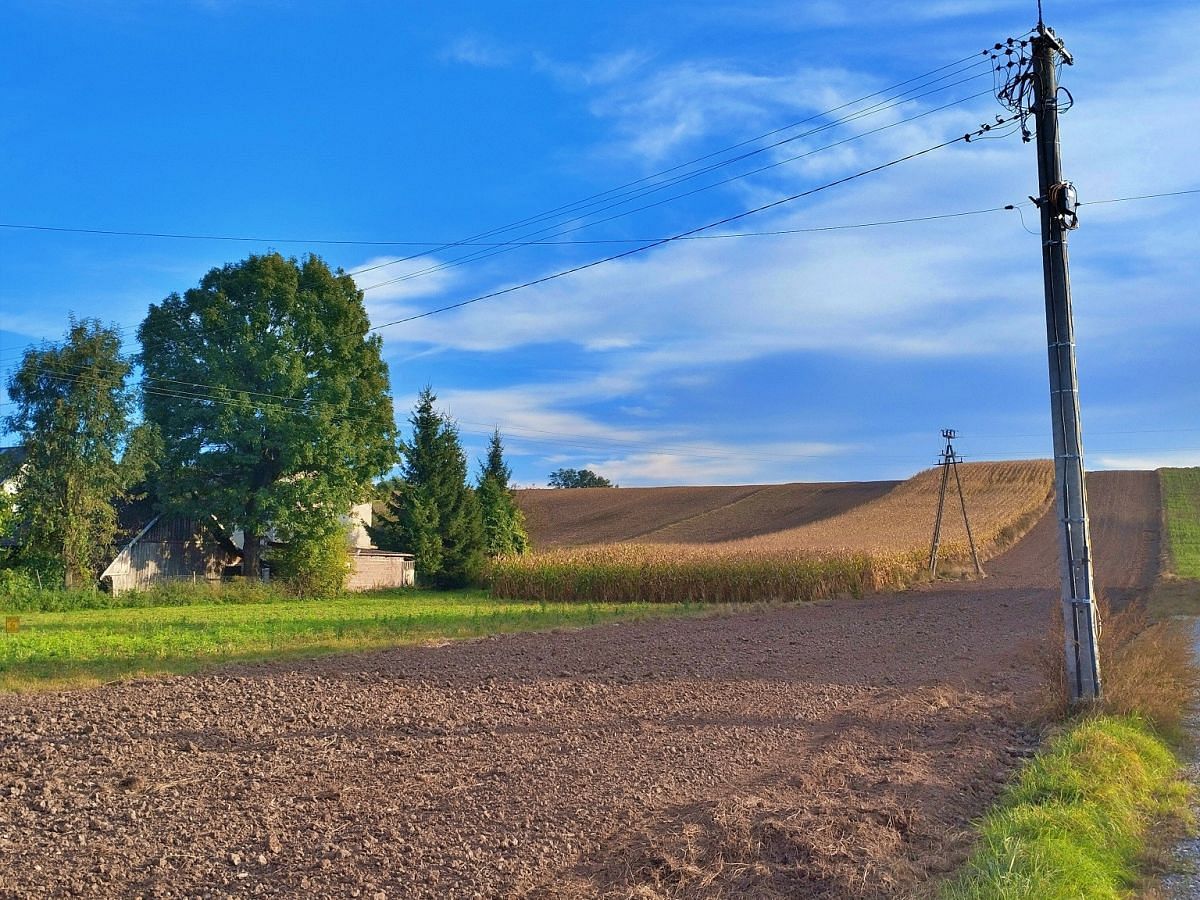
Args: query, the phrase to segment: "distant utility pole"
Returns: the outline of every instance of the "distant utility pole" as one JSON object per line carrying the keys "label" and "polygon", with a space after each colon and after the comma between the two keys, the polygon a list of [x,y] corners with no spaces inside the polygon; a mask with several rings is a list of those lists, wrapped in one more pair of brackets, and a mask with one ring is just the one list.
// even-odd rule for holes
{"label": "distant utility pole", "polygon": [[1062,179],[1059,141],[1057,68],[1060,60],[1071,66],[1074,60],[1054,32],[1039,21],[1036,35],[1032,40],[1032,112],[1035,122],[1040,196],[1035,200],[1040,209],[1057,511],[1060,524],[1060,566],[1067,675],[1072,702],[1093,701],[1102,696],[1097,640],[1099,630],[1095,602],[1084,469],[1071,296],[1068,268],[1067,232],[1077,226],[1075,187]]}
{"label": "distant utility pole", "polygon": [[959,458],[954,449],[952,442],[956,435],[954,429],[943,429],[940,434],[947,441],[938,463],[942,470],[938,505],[929,561],[929,571],[931,576],[936,575],[944,510],[949,476],[952,469],[959,497],[961,510],[976,574],[980,577],[985,577],[978,556],[966,509],[965,498],[958,470]]}

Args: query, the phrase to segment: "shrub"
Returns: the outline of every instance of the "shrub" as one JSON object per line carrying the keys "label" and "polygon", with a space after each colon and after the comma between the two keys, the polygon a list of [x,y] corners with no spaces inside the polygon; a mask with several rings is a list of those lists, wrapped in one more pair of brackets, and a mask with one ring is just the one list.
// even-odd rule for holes
{"label": "shrub", "polygon": [[320,536],[293,539],[286,544],[272,549],[269,557],[273,571],[283,582],[288,592],[301,598],[333,597],[342,593],[351,565],[347,537],[341,529]]}

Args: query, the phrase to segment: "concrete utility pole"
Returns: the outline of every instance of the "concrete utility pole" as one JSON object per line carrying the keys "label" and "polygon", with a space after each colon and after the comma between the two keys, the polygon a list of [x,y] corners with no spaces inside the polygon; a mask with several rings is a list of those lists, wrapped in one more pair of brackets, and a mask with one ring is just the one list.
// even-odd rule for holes
{"label": "concrete utility pole", "polygon": [[1053,31],[1039,22],[1036,37],[1032,39],[1034,100],[1032,110],[1035,120],[1040,195],[1037,202],[1040,209],[1057,513],[1060,523],[1060,567],[1067,675],[1072,702],[1094,701],[1102,695],[1097,639],[1099,631],[1095,602],[1081,430],[1066,234],[1076,223],[1074,187],[1062,179],[1059,139],[1057,66],[1060,60],[1071,66],[1073,59]]}
{"label": "concrete utility pole", "polygon": [[929,564],[930,575],[936,577],[942,524],[949,476],[952,468],[960,501],[960,505],[971,554],[977,576],[981,578],[986,577],[979,560],[965,504],[965,498],[958,470],[959,459],[953,447],[952,441],[957,435],[953,429],[943,429],[941,433],[947,443],[937,464],[942,468],[938,507],[936,515]]}

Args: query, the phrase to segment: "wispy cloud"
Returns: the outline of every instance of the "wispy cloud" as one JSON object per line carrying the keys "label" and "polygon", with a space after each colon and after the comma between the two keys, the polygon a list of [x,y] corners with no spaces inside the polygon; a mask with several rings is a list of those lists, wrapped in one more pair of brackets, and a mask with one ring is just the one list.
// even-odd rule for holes
{"label": "wispy cloud", "polygon": [[513,63],[517,56],[516,51],[489,37],[471,34],[459,37],[447,46],[441,53],[442,60],[481,68],[502,68]]}
{"label": "wispy cloud", "polygon": [[829,458],[848,451],[848,445],[815,442],[714,444],[709,442],[702,445],[675,444],[669,450],[610,454],[596,457],[583,464],[626,486],[662,484],[708,484],[763,483],[804,480],[812,460]]}
{"label": "wispy cloud", "polygon": [[1168,467],[1191,467],[1200,466],[1200,450],[1188,449],[1174,450],[1101,454],[1088,459],[1089,468],[1104,470],[1150,470]]}
{"label": "wispy cloud", "polygon": [[355,277],[360,288],[371,288],[364,291],[364,304],[371,322],[376,326],[422,311],[413,301],[442,296],[462,283],[459,270],[440,269],[424,271],[438,266],[438,260],[431,257],[410,260],[392,256],[381,256],[364,260],[361,264],[351,267],[348,271],[372,270]]}
{"label": "wispy cloud", "polygon": [[556,59],[542,52],[535,52],[531,58],[535,69],[549,75],[566,86],[574,88],[594,88],[605,87],[635,76],[639,76],[652,58],[649,54],[632,48],[628,48],[594,56],[586,60],[568,62]]}
{"label": "wispy cloud", "polygon": [[[613,355],[625,369],[658,375],[701,360],[711,364],[786,351],[815,350],[876,357],[941,357],[1007,354],[1035,346],[1042,316],[1036,238],[1027,236],[1012,213],[872,230],[675,244],[451,314],[413,324],[404,339],[474,351],[495,351],[554,340]],[[1019,201],[1030,191],[1032,148],[1011,140],[962,146],[800,202],[795,207],[740,222],[734,227],[771,230],[929,214]],[[844,72],[766,77],[733,68],[689,62],[663,70],[640,85],[599,86],[596,113],[628,123],[630,142],[650,154],[708,129],[737,130],[736,123],[795,101],[797,83],[808,82],[807,103],[820,104],[864,90],[866,78]],[[1185,179],[1191,146],[1162,132],[1200,73],[1198,61],[1186,54],[1172,57],[1156,76],[1164,91],[1145,101],[1155,107],[1144,116],[1130,115],[1115,134],[1109,110],[1130,106],[1125,82],[1073,82],[1089,100],[1064,119],[1076,148],[1072,177],[1105,193],[1165,186],[1119,160],[1143,156],[1135,147],[1156,144],[1163,173]],[[1183,285],[1193,267],[1184,248],[1191,232],[1130,243],[1120,207],[1094,207],[1078,240],[1105,247],[1076,261],[1078,281],[1089,293],[1079,328],[1088,339],[1128,340],[1132,330],[1152,330],[1155,320],[1128,320],[1128,297],[1152,291],[1150,272],[1175,272]],[[827,154],[773,171],[770,177],[722,189],[738,205],[755,203],[945,139],[991,113],[984,100],[976,113],[950,109],[848,146],[840,159]],[[1194,307],[1170,297],[1160,316],[1195,321]],[[639,131],[632,124],[658,121]]]}
{"label": "wispy cloud", "polygon": [[[699,14],[711,20],[731,19],[744,25],[747,19],[761,27],[765,25],[789,30],[834,29],[849,28],[862,29],[866,27],[899,23],[908,24],[914,21],[930,22],[959,19],[1007,11],[1028,18],[1028,5],[1018,0],[934,0],[930,2],[898,4],[889,0],[808,0],[804,3],[784,2],[719,7]],[[731,14],[736,7],[738,18],[734,20]]]}
{"label": "wispy cloud", "polygon": [[842,70],[805,68],[786,73],[756,72],[726,62],[689,60],[653,68],[645,67],[635,77],[603,81],[589,107],[596,116],[609,122],[615,135],[607,151],[634,155],[652,162],[660,161],[713,135],[743,134],[775,127],[784,121],[838,105],[862,93],[863,78]]}

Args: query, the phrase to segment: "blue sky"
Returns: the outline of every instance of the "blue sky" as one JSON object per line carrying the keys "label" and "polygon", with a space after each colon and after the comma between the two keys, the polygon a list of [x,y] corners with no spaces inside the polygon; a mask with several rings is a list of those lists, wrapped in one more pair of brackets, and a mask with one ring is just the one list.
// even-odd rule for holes
{"label": "blue sky", "polygon": [[[678,2],[360,3],[8,0],[0,42],[5,102],[0,110],[0,222],[14,224],[256,237],[248,242],[88,235],[0,228],[0,368],[7,374],[29,342],[61,337],[69,314],[101,317],[133,332],[149,304],[194,285],[208,268],[255,252],[316,253],[349,271],[389,263],[357,278],[375,323],[402,318],[607,256],[625,243],[530,246],[422,273],[469,253],[462,247],[399,263],[411,249],[314,243],[313,239],[452,242],[546,212],[773,130],[971,54],[1035,23],[1033,2]],[[478,456],[493,424],[503,431],[517,482],[538,485],[558,466],[591,467],[624,485],[869,479],[907,476],[935,460],[942,426],[960,429],[959,451],[973,460],[1047,456],[1050,448],[1039,247],[1014,212],[864,229],[680,242],[462,309],[381,329],[400,418],[428,382],[458,421],[470,455]],[[1086,449],[1090,468],[1200,464],[1198,195],[1085,207],[1071,245]],[[1078,58],[1062,77],[1078,103],[1061,121],[1065,170],[1084,201],[1200,187],[1194,144],[1200,132],[1200,13],[1191,2],[1047,2],[1047,17]],[[879,127],[894,127],[702,192],[562,235],[559,239],[622,240],[675,234],[963,134],[1004,111],[988,95],[936,109],[990,87],[985,67],[962,70],[965,83],[799,141],[638,202],[638,206]],[[1034,149],[1014,138],[957,145],[738,222],[723,231],[798,229],[986,209],[1020,201],[1037,190]]]}

